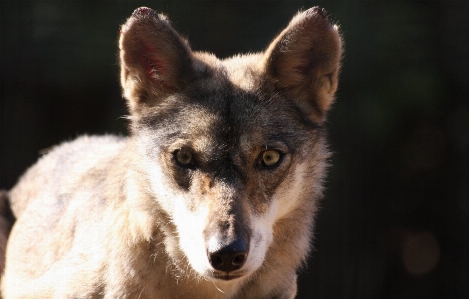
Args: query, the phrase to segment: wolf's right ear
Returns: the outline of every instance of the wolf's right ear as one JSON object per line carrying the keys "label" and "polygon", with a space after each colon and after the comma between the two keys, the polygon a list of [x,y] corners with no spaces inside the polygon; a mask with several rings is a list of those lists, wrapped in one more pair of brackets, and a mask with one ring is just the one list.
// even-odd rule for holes
{"label": "wolf's right ear", "polygon": [[119,44],[120,52],[121,79],[124,95],[127,100],[131,114],[138,113],[145,107],[150,107],[156,104],[161,98],[177,91],[194,78],[194,72],[192,65],[192,53],[187,41],[180,36],[171,26],[166,17],[162,14],[158,15],[153,9],[142,7],[135,10],[132,15],[121,28]]}
{"label": "wolf's right ear", "polygon": [[267,77],[274,82],[276,88],[295,102],[307,116],[320,123],[324,121],[326,114],[334,100],[334,94],[338,86],[338,77],[342,52],[342,42],[337,26],[331,24],[326,15],[325,10],[318,7],[314,7],[306,11],[301,12],[294,17],[289,24],[270,45],[264,54],[262,66]]}

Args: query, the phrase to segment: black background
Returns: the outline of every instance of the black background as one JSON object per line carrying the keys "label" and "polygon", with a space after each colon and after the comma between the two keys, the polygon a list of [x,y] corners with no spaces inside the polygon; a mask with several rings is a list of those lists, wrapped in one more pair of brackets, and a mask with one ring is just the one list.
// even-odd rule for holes
{"label": "black background", "polygon": [[317,221],[315,247],[307,268],[301,272],[298,298],[426,298],[469,298],[469,4],[465,1],[142,1],[21,1],[1,0],[0,5],[0,188],[10,189],[25,169],[36,161],[41,151],[64,140],[70,140],[81,134],[126,133],[126,121],[120,117],[127,114],[119,83],[117,57],[117,41],[120,24],[139,6],[148,6],[169,16],[175,28],[188,37],[194,49],[210,51],[223,58],[242,52],[262,51],[298,10],[320,5],[326,9],[334,22],[340,24],[345,40],[345,52],[338,99],[328,119],[331,147],[335,154],[327,185],[328,189]]}

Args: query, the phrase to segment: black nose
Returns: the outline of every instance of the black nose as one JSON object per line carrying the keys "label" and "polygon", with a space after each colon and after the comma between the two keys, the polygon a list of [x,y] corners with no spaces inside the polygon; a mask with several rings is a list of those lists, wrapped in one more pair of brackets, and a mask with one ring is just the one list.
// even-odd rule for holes
{"label": "black nose", "polygon": [[241,268],[244,264],[247,258],[248,254],[248,247],[245,241],[241,238],[240,238],[232,242],[227,245],[219,244],[217,245],[215,251],[210,245],[207,252],[210,263],[214,269],[225,272],[229,272],[237,270]]}

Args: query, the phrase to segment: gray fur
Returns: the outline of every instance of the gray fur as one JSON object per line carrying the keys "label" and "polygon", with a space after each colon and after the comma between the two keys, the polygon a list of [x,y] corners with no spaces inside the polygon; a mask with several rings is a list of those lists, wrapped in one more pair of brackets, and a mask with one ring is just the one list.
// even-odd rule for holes
{"label": "gray fur", "polygon": [[[336,88],[341,56],[341,41],[337,27],[329,23],[324,10],[315,8],[298,14],[265,52],[220,60],[211,54],[194,52],[170,25],[166,17],[148,8],[139,8],[123,26],[120,39],[121,81],[131,116],[129,137],[84,137],[59,145],[30,168],[10,192],[10,204],[17,221],[8,240],[5,272],[1,282],[4,298],[267,298],[295,298],[297,271],[309,253],[315,216],[329,157],[323,125]],[[246,262],[238,269],[222,271],[212,267],[206,252],[240,239],[247,240]],[[280,156],[273,166],[264,164],[265,150],[275,151]],[[187,161],[178,158],[181,151],[189,155]]]}

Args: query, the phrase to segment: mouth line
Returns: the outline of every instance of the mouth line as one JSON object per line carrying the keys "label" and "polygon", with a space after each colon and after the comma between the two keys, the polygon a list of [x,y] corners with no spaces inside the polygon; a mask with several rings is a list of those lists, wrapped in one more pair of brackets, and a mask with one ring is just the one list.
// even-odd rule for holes
{"label": "mouth line", "polygon": [[236,279],[241,277],[244,276],[244,273],[234,273],[218,272],[219,273],[215,272],[216,273],[212,273],[212,277],[216,279],[223,280],[227,281]]}

